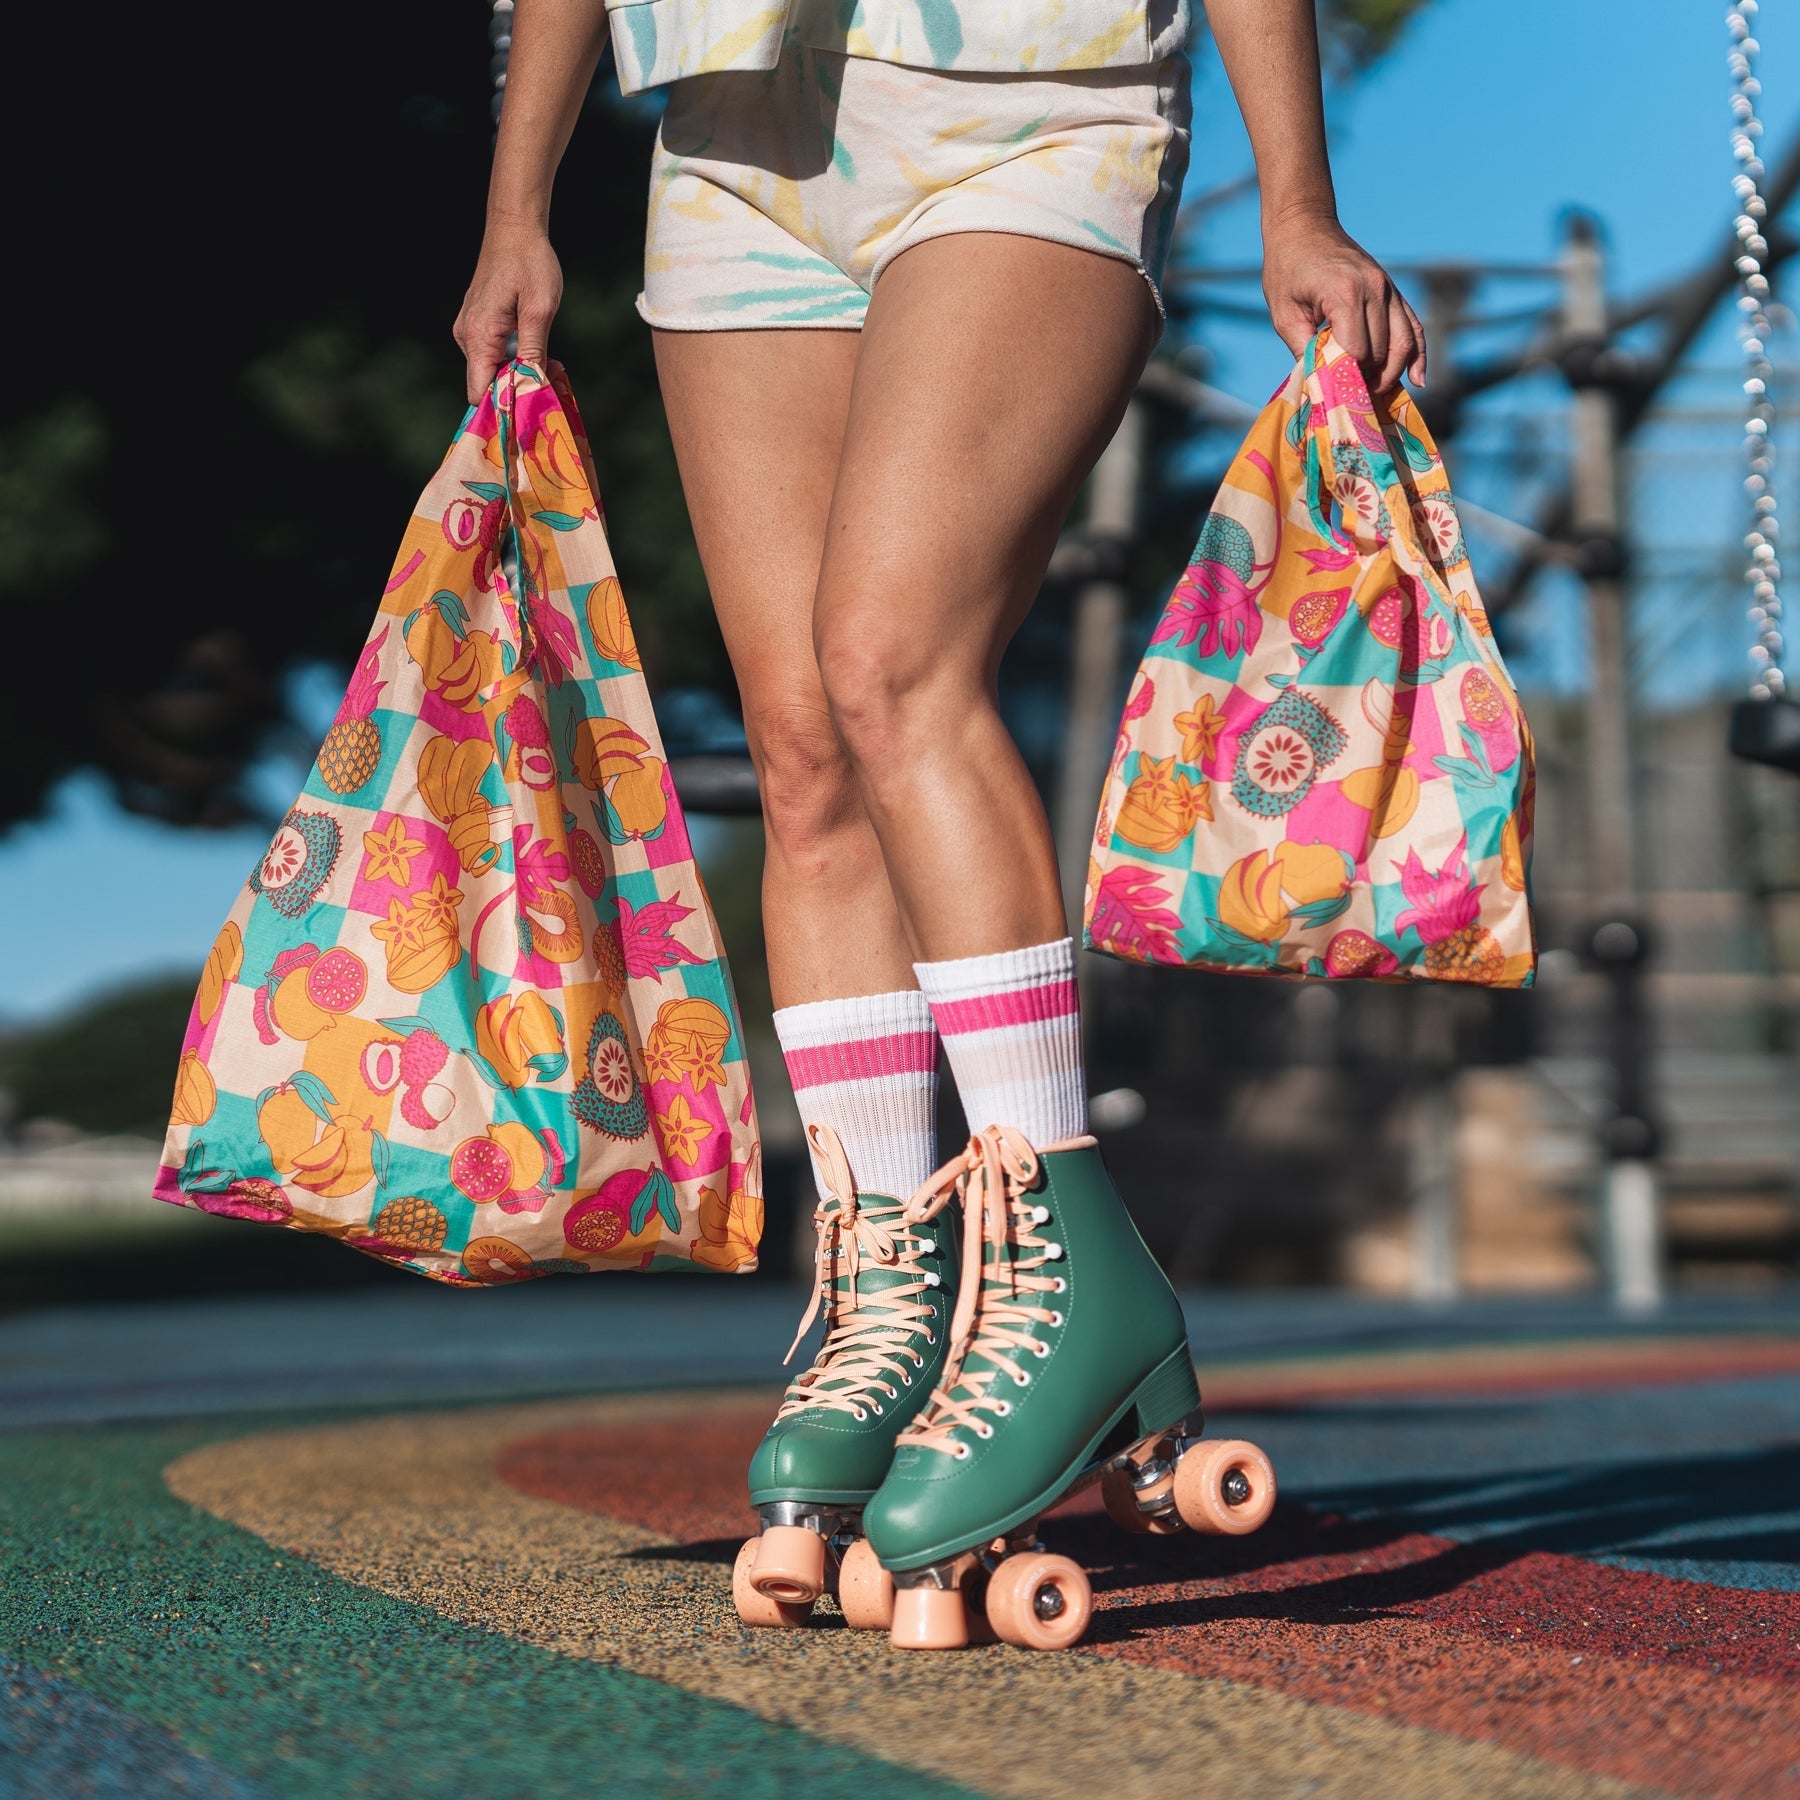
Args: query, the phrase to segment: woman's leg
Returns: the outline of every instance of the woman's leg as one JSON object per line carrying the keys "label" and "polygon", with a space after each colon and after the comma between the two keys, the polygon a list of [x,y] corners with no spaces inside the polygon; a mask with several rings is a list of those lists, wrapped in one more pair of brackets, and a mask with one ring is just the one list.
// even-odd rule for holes
{"label": "woman's leg", "polygon": [[[1002,647],[1036,592],[1065,511],[1119,419],[1150,342],[1153,306],[1141,277],[1127,264],[1029,239],[972,233],[923,243],[903,253],[876,285],[859,358],[820,583],[816,629],[825,684],[921,961],[917,966],[976,1139],[951,1177],[923,1189],[910,1212],[961,1211],[963,1263],[950,1352],[929,1408],[901,1434],[890,1472],[862,1515],[870,1546],[897,1581],[895,1643],[952,1645],[969,1630],[959,1580],[963,1553],[1021,1531],[1104,1454],[1165,1435],[1198,1405],[1183,1313],[1088,1140],[1073,966],[1045,814],[995,709],[995,673]],[[1052,1558],[1001,1562],[987,1591],[991,1623],[1015,1642],[1065,1642],[1085,1624],[1085,1581],[1058,1562],[1056,1595],[1044,1593]]]}
{"label": "woman's leg", "polygon": [[827,692],[920,959],[916,974],[932,1005],[971,1129],[1010,1124],[1041,1146],[1085,1132],[1086,1103],[1074,975],[1049,827],[1033,783],[996,710],[1000,653],[1034,599],[1067,508],[1118,421],[1150,343],[1154,314],[1148,287],[1131,265],[1040,240],[976,232],[929,241],[901,254],[878,283],[863,334],[821,574],[814,628]]}
{"label": "woman's leg", "polygon": [[911,955],[876,840],[830,715],[812,644],[813,601],[857,357],[858,333],[832,330],[658,331],[654,334],[659,378],[693,528],[742,701],[750,749],[761,787],[767,835],[763,898],[771,986],[778,1006],[912,987]]}
{"label": "woman's leg", "polygon": [[857,333],[838,330],[658,331],[659,374],[694,529],[742,699],[765,815],[764,917],[776,1026],[804,1122],[837,1132],[859,1188],[897,1198],[909,1196],[935,1165],[934,1123],[937,1040],[875,835],[830,715],[812,647],[813,602],[857,354]]}
{"label": "woman's leg", "polygon": [[821,568],[814,631],[832,715],[850,756],[908,926],[923,960],[963,958],[1061,939],[1065,931],[1051,832],[1032,781],[996,710],[996,676],[1001,653],[1035,598],[1067,509],[1116,426],[1152,342],[1154,307],[1144,278],[1126,263],[1038,239],[969,232],[923,242],[900,255],[878,281],[862,336]]}

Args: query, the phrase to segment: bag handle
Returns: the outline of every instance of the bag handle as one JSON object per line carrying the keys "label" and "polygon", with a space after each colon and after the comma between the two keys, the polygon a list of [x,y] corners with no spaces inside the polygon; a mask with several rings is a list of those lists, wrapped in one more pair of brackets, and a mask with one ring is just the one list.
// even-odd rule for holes
{"label": "bag handle", "polygon": [[[1313,435],[1306,454],[1309,499],[1318,520],[1330,527],[1318,484],[1330,489],[1333,496],[1342,470],[1336,453],[1339,443],[1354,446],[1365,462],[1367,475],[1379,491],[1388,516],[1388,538],[1403,566],[1454,614],[1457,605],[1439,569],[1425,549],[1414,518],[1412,491],[1403,479],[1394,450],[1394,435],[1400,432],[1408,442],[1402,447],[1410,466],[1413,446],[1430,466],[1442,464],[1426,423],[1419,417],[1416,434],[1400,423],[1392,406],[1384,408],[1369,393],[1359,365],[1333,341],[1328,327],[1322,327],[1308,344],[1302,358],[1303,388],[1309,413],[1325,420],[1323,432]],[[1355,389],[1348,402],[1339,394],[1326,392],[1323,370],[1347,364],[1355,376]],[[1378,450],[1367,444],[1359,427],[1359,415],[1381,435],[1384,446]],[[1367,404],[1367,413],[1353,404],[1358,393]]]}
{"label": "bag handle", "polygon": [[529,660],[535,650],[535,637],[526,600],[530,587],[530,565],[525,554],[525,539],[529,532],[521,525],[522,503],[520,486],[529,487],[529,479],[515,469],[515,458],[522,455],[514,414],[518,376],[523,373],[550,391],[559,409],[562,401],[552,380],[515,356],[496,373],[492,386],[507,507],[508,524],[517,575],[512,584],[522,660]]}

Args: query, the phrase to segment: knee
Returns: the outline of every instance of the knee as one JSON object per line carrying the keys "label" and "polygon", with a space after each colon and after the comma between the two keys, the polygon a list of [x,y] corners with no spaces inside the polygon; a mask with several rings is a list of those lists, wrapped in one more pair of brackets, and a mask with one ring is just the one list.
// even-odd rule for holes
{"label": "knee", "polygon": [[930,718],[944,705],[943,691],[953,672],[938,666],[931,644],[897,634],[891,628],[861,629],[849,625],[822,628],[815,639],[819,666],[835,732],[856,770],[865,780],[930,731]]}
{"label": "knee", "polygon": [[796,706],[760,712],[750,720],[751,752],[757,771],[766,830],[773,845],[790,861],[804,862],[821,854],[825,843],[858,809],[853,774],[829,715],[815,708]]}

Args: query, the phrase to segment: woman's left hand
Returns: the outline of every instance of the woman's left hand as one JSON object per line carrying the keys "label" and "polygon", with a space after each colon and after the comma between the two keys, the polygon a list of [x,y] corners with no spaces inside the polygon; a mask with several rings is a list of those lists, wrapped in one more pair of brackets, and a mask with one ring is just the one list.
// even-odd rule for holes
{"label": "woman's left hand", "polygon": [[1421,321],[1382,268],[1331,218],[1311,216],[1264,225],[1263,288],[1275,331],[1297,357],[1321,325],[1329,323],[1334,339],[1359,362],[1373,394],[1391,390],[1404,372],[1417,387],[1425,386],[1427,346]]}

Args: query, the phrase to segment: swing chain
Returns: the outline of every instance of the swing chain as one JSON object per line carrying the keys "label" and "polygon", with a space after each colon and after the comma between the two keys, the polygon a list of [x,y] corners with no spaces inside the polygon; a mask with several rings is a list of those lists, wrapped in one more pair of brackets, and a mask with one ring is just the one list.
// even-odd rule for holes
{"label": "swing chain", "polygon": [[1775,372],[1767,352],[1772,328],[1767,308],[1771,290],[1764,266],[1770,250],[1764,233],[1769,211],[1760,187],[1766,171],[1757,149],[1764,129],[1755,107],[1762,90],[1754,71],[1760,48],[1751,26],[1759,10],[1758,0],[1732,0],[1725,18],[1731,41],[1727,64],[1733,87],[1731,147],[1739,168],[1731,183],[1741,209],[1734,222],[1740,249],[1735,265],[1740,279],[1739,338],[1744,363],[1746,490],[1753,512],[1744,543],[1748,554],[1744,578],[1750,589],[1749,619],[1753,630],[1751,697],[1759,701],[1779,697],[1785,692],[1778,544],[1780,534],[1774,485],[1773,410],[1769,385]]}

